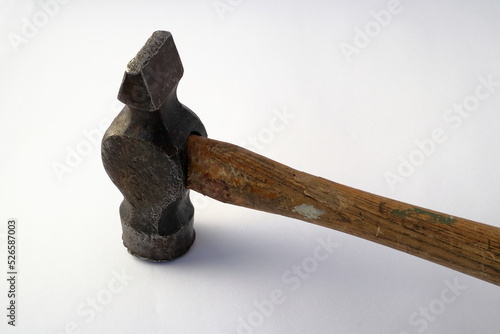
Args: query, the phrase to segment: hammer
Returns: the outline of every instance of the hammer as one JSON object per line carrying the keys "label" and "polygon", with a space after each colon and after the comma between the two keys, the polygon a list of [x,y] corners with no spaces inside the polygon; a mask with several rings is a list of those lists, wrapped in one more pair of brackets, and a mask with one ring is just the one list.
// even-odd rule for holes
{"label": "hammer", "polygon": [[350,234],[425,259],[500,286],[500,228],[495,227],[408,204],[359,190],[296,170],[235,145],[206,138],[207,133],[200,119],[177,99],[176,90],[183,73],[183,67],[171,34],[165,31],[156,31],[127,66],[117,98],[125,105],[104,135],[102,142],[102,160],[107,173],[124,197],[119,209],[123,233],[123,243],[131,254],[150,261],[166,261],[175,259],[188,251],[195,238],[193,224],[194,208],[189,198],[189,188],[223,202],[294,218]]}

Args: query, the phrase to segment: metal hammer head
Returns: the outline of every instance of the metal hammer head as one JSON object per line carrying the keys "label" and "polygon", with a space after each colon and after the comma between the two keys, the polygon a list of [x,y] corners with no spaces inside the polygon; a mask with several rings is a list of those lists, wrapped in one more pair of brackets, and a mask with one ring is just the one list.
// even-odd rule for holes
{"label": "metal hammer head", "polygon": [[204,126],[195,114],[177,100],[176,90],[183,73],[183,68],[171,34],[164,31],[156,31],[148,40],[144,46],[128,64],[118,96],[126,105],[107,130],[102,141],[102,158],[104,166],[111,179],[123,194],[124,199],[120,207],[120,213],[123,231],[123,242],[131,254],[152,261],[166,261],[174,259],[184,254],[194,241],[193,217],[194,209],[189,199],[189,190],[185,187],[187,176],[186,139],[192,132],[202,136],[207,136]]}

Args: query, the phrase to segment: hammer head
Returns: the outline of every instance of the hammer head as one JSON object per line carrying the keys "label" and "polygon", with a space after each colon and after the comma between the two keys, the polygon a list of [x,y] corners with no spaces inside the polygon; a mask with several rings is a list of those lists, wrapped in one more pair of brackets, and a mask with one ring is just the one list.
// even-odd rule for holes
{"label": "hammer head", "polygon": [[124,196],[120,209],[124,244],[131,254],[152,261],[166,261],[174,259],[184,254],[194,241],[193,217],[194,209],[189,199],[189,191],[186,187],[187,175],[186,139],[191,134],[207,136],[204,126],[196,115],[177,100],[176,89],[183,72],[182,65],[171,34],[164,31],[156,31],[148,40],[144,46],[128,64],[118,96],[126,105],[107,130],[102,141],[102,158],[105,170]]}

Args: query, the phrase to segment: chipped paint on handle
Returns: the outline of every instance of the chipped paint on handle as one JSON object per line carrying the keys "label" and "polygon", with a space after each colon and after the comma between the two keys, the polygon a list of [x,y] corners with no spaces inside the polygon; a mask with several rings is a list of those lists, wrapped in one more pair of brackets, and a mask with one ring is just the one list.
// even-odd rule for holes
{"label": "chipped paint on handle", "polygon": [[450,216],[444,216],[440,214],[428,211],[418,208],[412,208],[414,209],[400,210],[392,210],[390,213],[395,216],[402,218],[406,218],[410,217],[415,214],[418,215],[426,215],[430,217],[432,223],[439,223],[449,225],[453,224],[457,221],[454,217]]}
{"label": "chipped paint on handle", "polygon": [[322,210],[318,209],[311,205],[305,203],[298,206],[295,206],[292,211],[298,213],[307,219],[317,219],[326,212]]}

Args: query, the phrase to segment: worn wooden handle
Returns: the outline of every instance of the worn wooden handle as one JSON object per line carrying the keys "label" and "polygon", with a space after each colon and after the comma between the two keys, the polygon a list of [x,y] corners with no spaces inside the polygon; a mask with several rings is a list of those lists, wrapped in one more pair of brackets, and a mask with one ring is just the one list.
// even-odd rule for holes
{"label": "worn wooden handle", "polygon": [[419,257],[495,284],[500,286],[500,228],[456,217],[404,203],[355,189],[318,177],[301,172],[237,146],[193,135],[188,138],[188,187],[203,194],[223,202],[298,219],[354,235]]}

